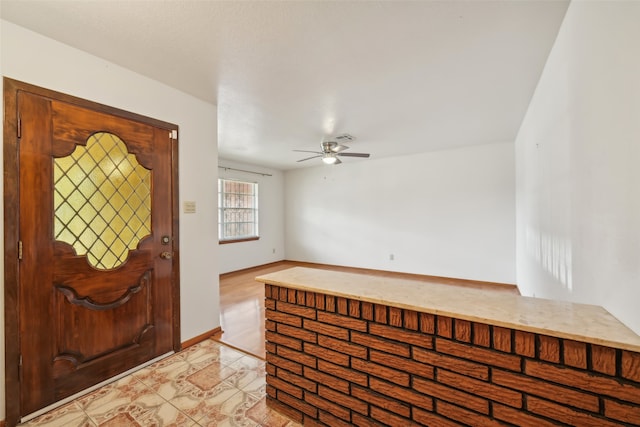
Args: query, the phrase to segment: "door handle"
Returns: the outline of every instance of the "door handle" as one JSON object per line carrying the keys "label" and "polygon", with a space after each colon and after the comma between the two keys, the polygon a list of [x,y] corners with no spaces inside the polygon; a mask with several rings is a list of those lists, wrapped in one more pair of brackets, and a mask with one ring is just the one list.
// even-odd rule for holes
{"label": "door handle", "polygon": [[165,252],[161,252],[160,257],[164,259],[172,259],[172,253],[167,251],[163,251]]}

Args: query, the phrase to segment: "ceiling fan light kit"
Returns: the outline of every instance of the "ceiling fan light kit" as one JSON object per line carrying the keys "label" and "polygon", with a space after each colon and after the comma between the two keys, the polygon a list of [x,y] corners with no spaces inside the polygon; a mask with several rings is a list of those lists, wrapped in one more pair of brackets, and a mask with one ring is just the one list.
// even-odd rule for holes
{"label": "ceiling fan light kit", "polygon": [[314,153],[315,155],[310,157],[304,158],[297,161],[300,162],[320,157],[325,164],[334,165],[342,163],[338,156],[367,158],[371,157],[369,153],[346,153],[345,150],[349,149],[349,147],[341,144],[342,141],[352,141],[356,138],[351,135],[347,134],[343,134],[330,138],[326,138],[321,141],[321,151],[297,150],[292,151],[299,152]]}

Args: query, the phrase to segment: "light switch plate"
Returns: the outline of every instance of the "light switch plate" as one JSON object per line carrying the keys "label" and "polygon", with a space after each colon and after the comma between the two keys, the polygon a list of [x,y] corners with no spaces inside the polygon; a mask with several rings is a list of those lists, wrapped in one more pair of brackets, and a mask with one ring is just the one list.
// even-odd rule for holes
{"label": "light switch plate", "polygon": [[186,214],[192,214],[196,213],[196,202],[194,201],[185,201],[183,204],[183,212]]}

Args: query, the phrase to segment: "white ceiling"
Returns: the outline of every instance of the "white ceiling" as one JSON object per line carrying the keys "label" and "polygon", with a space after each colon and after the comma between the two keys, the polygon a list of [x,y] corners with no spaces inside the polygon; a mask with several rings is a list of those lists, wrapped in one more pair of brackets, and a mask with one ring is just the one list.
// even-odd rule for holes
{"label": "white ceiling", "polygon": [[[105,59],[218,105],[219,157],[282,169],[320,165],[319,159],[296,163],[305,153],[292,153],[292,149],[317,150],[323,135],[347,132],[359,138],[350,145],[355,152],[370,152],[373,158],[409,154],[454,147],[514,140],[567,7],[569,1],[282,1],[140,0],[136,1],[0,0],[0,17]],[[344,164],[367,160],[343,157]]]}

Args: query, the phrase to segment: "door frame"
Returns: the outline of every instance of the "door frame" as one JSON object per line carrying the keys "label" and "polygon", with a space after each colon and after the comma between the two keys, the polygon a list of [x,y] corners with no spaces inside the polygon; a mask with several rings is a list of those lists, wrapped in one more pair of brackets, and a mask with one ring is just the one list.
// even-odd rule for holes
{"label": "door frame", "polygon": [[19,143],[18,92],[23,91],[84,108],[157,127],[172,133],[171,144],[171,180],[173,243],[172,272],[172,315],[173,349],[176,353],[181,349],[180,332],[180,298],[179,203],[178,180],[178,141],[177,136],[178,126],[173,124],[36,86],[27,83],[4,77],[3,81],[4,113],[3,137],[4,199],[4,311],[5,337],[5,398],[6,412],[5,421],[7,426],[12,426],[18,423],[21,417],[20,397],[20,351],[19,318],[20,309],[19,292],[19,269],[18,248],[20,219],[19,214]]}

